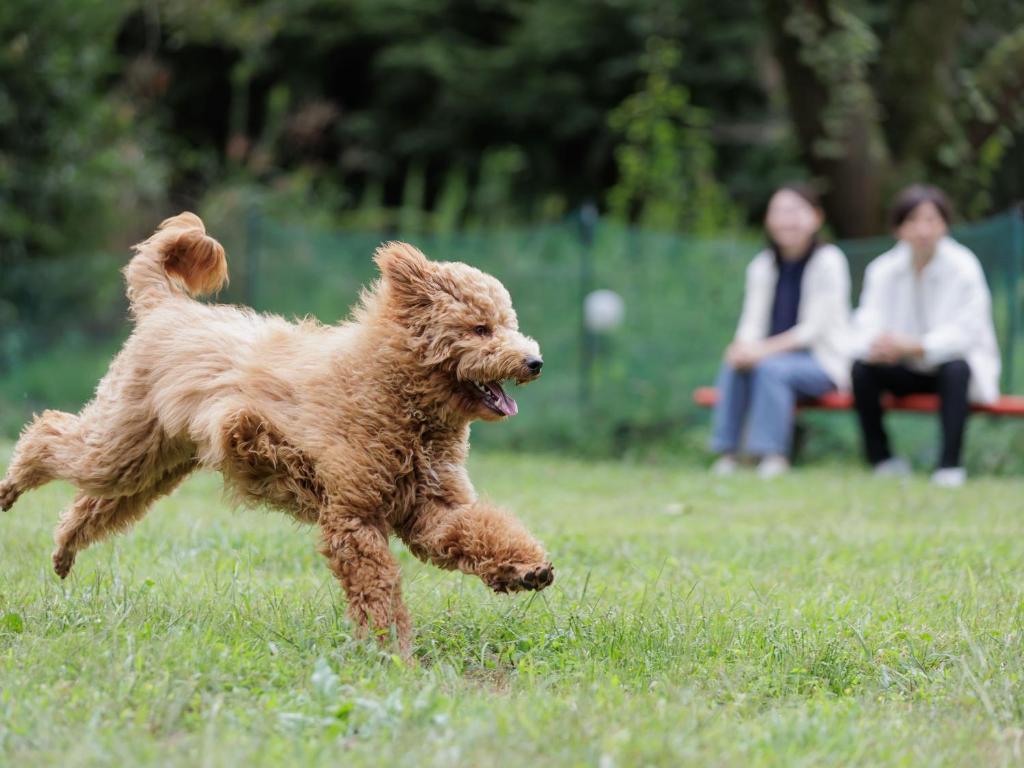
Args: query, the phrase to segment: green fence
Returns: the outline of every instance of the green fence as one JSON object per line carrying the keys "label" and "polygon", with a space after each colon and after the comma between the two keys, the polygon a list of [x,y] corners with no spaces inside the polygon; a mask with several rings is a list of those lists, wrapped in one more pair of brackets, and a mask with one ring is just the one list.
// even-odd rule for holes
{"label": "green fence", "polygon": [[[697,444],[702,441],[707,418],[691,404],[692,388],[712,381],[738,316],[745,266],[761,244],[751,234],[709,239],[637,230],[602,221],[585,228],[576,217],[562,224],[512,230],[434,234],[316,231],[252,213],[208,225],[227,247],[233,283],[221,298],[289,316],[311,314],[328,323],[344,318],[360,290],[375,274],[370,254],[382,240],[400,238],[414,242],[433,258],[464,261],[496,275],[511,291],[522,329],[540,342],[546,363],[542,380],[516,392],[521,414],[504,425],[482,425],[474,431],[474,444],[582,450],[612,454],[634,446],[668,442]],[[75,407],[85,399],[126,330],[117,270],[128,254],[116,260],[106,257],[50,267],[44,282],[59,286],[60,301],[76,305],[73,317],[49,300],[21,310],[18,324],[3,335],[4,372],[0,374],[0,407],[8,410],[0,429],[19,424],[29,411],[42,407]],[[1006,366],[1004,383],[1024,382],[1017,330],[1021,302],[1019,274],[1024,240],[1019,211],[956,228],[954,235],[979,255],[991,285]],[[582,330],[582,295],[594,288],[614,289],[626,302],[624,323],[608,335],[590,336]],[[851,260],[856,296],[865,264],[892,243],[888,239],[839,242]],[[31,287],[46,270],[4,275]]]}

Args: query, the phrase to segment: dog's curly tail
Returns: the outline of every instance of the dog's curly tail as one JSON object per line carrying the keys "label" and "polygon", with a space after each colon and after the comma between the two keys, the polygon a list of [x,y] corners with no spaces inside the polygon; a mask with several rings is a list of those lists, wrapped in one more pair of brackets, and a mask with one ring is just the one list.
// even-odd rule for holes
{"label": "dog's curly tail", "polygon": [[217,292],[228,280],[225,251],[219,242],[207,234],[202,220],[192,212],[184,212],[162,222],[156,232],[146,240],[134,246],[135,255],[124,270],[127,286],[127,295],[134,313],[139,314],[174,296],[190,295],[194,296]]}

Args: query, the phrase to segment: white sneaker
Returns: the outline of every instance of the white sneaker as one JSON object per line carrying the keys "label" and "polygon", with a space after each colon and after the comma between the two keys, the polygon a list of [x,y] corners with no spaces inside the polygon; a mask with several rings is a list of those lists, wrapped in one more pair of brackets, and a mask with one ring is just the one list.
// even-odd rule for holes
{"label": "white sneaker", "polygon": [[719,457],[712,465],[709,471],[714,475],[720,477],[730,476],[736,473],[739,467],[739,463],[733,455],[726,454]]}
{"label": "white sneaker", "polygon": [[905,459],[898,457],[892,457],[874,465],[873,470],[874,477],[885,478],[901,478],[909,476],[911,472],[911,468],[909,464]]}
{"label": "white sneaker", "polygon": [[769,480],[775,478],[788,472],[790,468],[790,464],[787,458],[781,455],[770,455],[764,457],[759,463],[757,471],[759,477],[763,480]]}
{"label": "white sneaker", "polygon": [[939,487],[950,488],[957,488],[964,485],[967,479],[965,467],[950,467],[936,470],[931,477],[931,483]]}

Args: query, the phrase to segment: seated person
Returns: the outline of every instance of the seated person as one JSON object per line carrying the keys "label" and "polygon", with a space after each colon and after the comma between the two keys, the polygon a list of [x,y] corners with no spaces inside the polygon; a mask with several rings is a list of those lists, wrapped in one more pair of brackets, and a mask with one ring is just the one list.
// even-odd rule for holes
{"label": "seated person", "polygon": [[788,470],[796,398],[819,396],[836,388],[848,388],[849,362],[843,347],[849,313],[849,271],[846,256],[835,246],[821,242],[819,234],[825,217],[814,191],[800,185],[787,185],[774,192],[766,211],[765,228],[770,246],[755,256],[747,269],[743,308],[734,341],[728,346],[717,382],[719,397],[713,416],[711,449],[721,455],[711,469],[721,476],[735,471],[744,431],[746,452],[761,457],[758,472],[766,480]]}
{"label": "seated person", "polygon": [[877,257],[867,268],[860,304],[854,316],[852,353],[856,360],[852,372],[853,391],[866,457],[878,475],[908,474],[908,462],[893,456],[884,427],[880,402],[882,394],[939,393],[942,448],[932,480],[942,486],[961,486],[967,477],[960,460],[964,431],[969,410],[968,401],[991,402],[999,397],[1000,357],[993,325],[990,294],[980,263],[971,251],[948,236],[952,208],[945,194],[934,186],[914,185],[900,192],[893,206],[891,222],[899,242],[890,250]]}

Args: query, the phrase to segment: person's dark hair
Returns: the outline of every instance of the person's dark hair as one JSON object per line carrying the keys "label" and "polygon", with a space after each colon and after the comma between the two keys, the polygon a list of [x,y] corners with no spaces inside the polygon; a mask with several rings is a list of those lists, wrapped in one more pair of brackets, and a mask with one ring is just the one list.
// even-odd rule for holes
{"label": "person's dark hair", "polygon": [[788,191],[796,194],[817,210],[822,210],[823,208],[818,192],[811,184],[803,182],[789,182],[781,185],[774,190],[768,201],[781,191]]}
{"label": "person's dark hair", "polygon": [[947,225],[951,224],[953,215],[952,206],[946,194],[938,187],[922,184],[914,184],[903,189],[896,197],[891,207],[890,216],[891,225],[895,229],[902,225],[907,218],[922,204],[932,203],[938,211]]}

